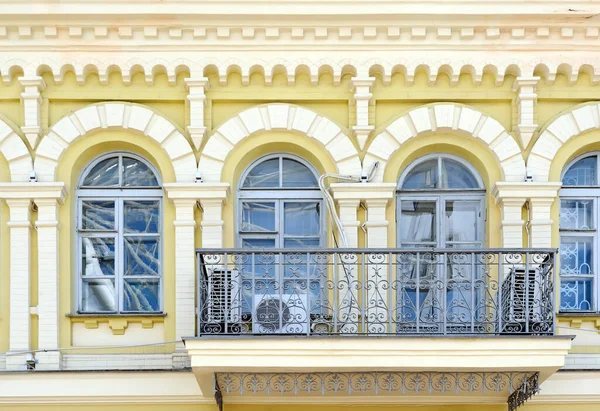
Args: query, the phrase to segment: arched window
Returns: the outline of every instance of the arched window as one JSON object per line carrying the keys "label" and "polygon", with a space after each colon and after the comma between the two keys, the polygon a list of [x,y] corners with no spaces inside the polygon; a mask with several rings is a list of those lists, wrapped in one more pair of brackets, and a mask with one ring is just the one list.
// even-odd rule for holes
{"label": "arched window", "polygon": [[161,312],[162,308],[161,222],[162,218],[162,192],[160,178],[152,166],[141,157],[128,153],[113,153],[97,158],[85,168],[80,178],[76,194],[77,200],[77,232],[79,313],[103,313]]}
{"label": "arched window", "polygon": [[242,177],[238,194],[239,198],[238,214],[239,246],[246,248],[317,248],[323,245],[323,202],[322,195],[318,187],[318,175],[313,167],[300,158],[288,155],[272,155],[263,158],[252,164]]}
{"label": "arched window", "polygon": [[[484,203],[485,189],[480,177],[472,166],[460,158],[444,154],[435,154],[423,157],[408,167],[399,180],[397,195],[397,243],[400,248],[477,248],[483,247],[484,229]],[[483,298],[483,288],[474,284],[484,275],[477,262],[456,264],[451,260],[441,263],[425,253],[420,260],[398,272],[395,289],[401,317],[409,323],[421,320],[425,325],[435,319],[441,321],[440,312],[443,312],[449,327],[463,326],[458,318],[485,318],[482,308],[472,305],[473,297],[477,300]]]}
{"label": "arched window", "polygon": [[566,167],[562,177],[562,186],[560,193],[560,270],[561,281],[560,306],[561,311],[597,311],[598,283],[596,275],[598,268],[598,243],[597,226],[600,203],[600,186],[598,176],[599,153],[588,153],[577,158]]}
{"label": "arched window", "polygon": [[484,203],[485,189],[480,177],[472,166],[458,157],[442,154],[426,156],[416,161],[404,172],[399,181],[397,195],[397,242],[399,247],[439,247],[443,248],[464,247],[473,248],[482,246],[484,233]]}
{"label": "arched window", "polygon": [[[318,175],[312,166],[300,158],[285,154],[265,156],[252,164],[242,176],[238,193],[238,239],[240,247],[250,249],[284,248],[289,249],[318,249],[324,245],[324,219],[323,198],[318,186]],[[318,269],[314,260],[308,261],[305,253],[291,254],[256,254],[237,267],[241,272],[241,279],[231,282],[241,284],[241,308],[244,315],[251,319],[255,332],[275,332],[296,333],[303,329],[308,313],[317,314],[322,308],[324,299],[320,295],[323,276],[326,270]],[[282,305],[294,307],[298,314],[291,323],[280,324],[280,315],[274,314]]]}

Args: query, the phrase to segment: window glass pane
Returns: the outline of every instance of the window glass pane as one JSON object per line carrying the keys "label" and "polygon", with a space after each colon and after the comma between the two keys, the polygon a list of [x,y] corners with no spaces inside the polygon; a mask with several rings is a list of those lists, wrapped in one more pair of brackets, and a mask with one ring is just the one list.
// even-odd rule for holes
{"label": "window glass pane", "polygon": [[115,276],[115,238],[95,238],[82,238],[82,276]]}
{"label": "window glass pane", "polygon": [[597,159],[596,156],[591,156],[578,161],[570,167],[563,177],[563,185],[568,186],[597,185],[596,176]]}
{"label": "window glass pane", "polygon": [[283,174],[282,178],[283,182],[283,187],[318,187],[317,179],[314,174],[309,168],[297,161],[289,159],[283,159]]}
{"label": "window glass pane", "polygon": [[573,236],[561,236],[560,253],[561,275],[593,275],[593,237]]}
{"label": "window glass pane", "polygon": [[81,310],[85,312],[117,311],[117,303],[115,287],[115,280],[113,279],[103,278],[105,279],[84,279],[82,286],[82,297]]}
{"label": "window glass pane", "polygon": [[590,198],[589,200],[585,199],[562,199],[560,205],[560,228],[565,229],[590,229],[594,228],[593,217],[592,211],[594,202]]}
{"label": "window glass pane", "polygon": [[412,242],[436,242],[436,237],[435,233],[436,227],[436,203],[431,201],[409,201],[403,200],[401,204],[400,229],[401,233],[400,237],[401,241]]}
{"label": "window glass pane", "polygon": [[438,188],[438,159],[431,159],[415,166],[406,177],[403,184],[402,189],[433,189]]}
{"label": "window glass pane", "polygon": [[119,185],[119,176],[118,157],[113,157],[101,161],[91,169],[84,179],[82,186],[92,186],[113,187]]}
{"label": "window glass pane", "polygon": [[568,279],[561,279],[560,296],[560,310],[593,310],[592,295],[592,286],[593,282],[591,278],[567,280]]}
{"label": "window glass pane", "polygon": [[159,259],[159,239],[150,237],[125,237],[124,245],[125,249],[124,257],[125,259],[124,276],[144,275],[159,275],[160,260]]}
{"label": "window glass pane", "polygon": [[115,230],[115,201],[98,200],[96,201],[82,201],[82,206],[81,229],[88,230]]}
{"label": "window glass pane", "polygon": [[139,160],[127,157],[123,157],[123,166],[124,170],[123,183],[124,186],[142,187],[157,187],[159,184],[155,174],[146,164]]}
{"label": "window glass pane", "polygon": [[318,248],[320,245],[320,238],[286,238],[284,241],[284,248]]}
{"label": "window glass pane", "polygon": [[159,279],[125,279],[123,290],[123,307],[124,311],[132,311],[155,312],[160,310],[159,289]]}
{"label": "window glass pane", "polygon": [[243,188],[266,188],[279,187],[279,158],[274,158],[260,163],[253,168],[247,175],[245,180],[242,185]]}
{"label": "window glass pane", "polygon": [[471,242],[479,240],[480,224],[480,201],[446,201],[445,210],[445,217],[446,241],[457,242]]}
{"label": "window glass pane", "polygon": [[441,188],[459,189],[467,189],[480,188],[478,181],[468,168],[456,161],[449,159],[442,159],[442,177]]}
{"label": "window glass pane", "polygon": [[131,200],[123,201],[124,209],[124,228],[126,233],[158,233],[159,227],[159,201],[153,200],[141,200],[137,201]]}
{"label": "window glass pane", "polygon": [[319,235],[320,229],[320,206],[319,202],[286,202],[284,205],[284,221],[285,225],[284,232],[288,235]]}
{"label": "window glass pane", "polygon": [[240,231],[249,232],[275,232],[275,202],[242,202],[242,219]]}
{"label": "window glass pane", "polygon": [[244,238],[242,241],[242,247],[245,248],[252,248],[256,249],[267,248],[274,248],[275,246],[275,239],[271,239],[255,238],[254,239],[248,238]]}

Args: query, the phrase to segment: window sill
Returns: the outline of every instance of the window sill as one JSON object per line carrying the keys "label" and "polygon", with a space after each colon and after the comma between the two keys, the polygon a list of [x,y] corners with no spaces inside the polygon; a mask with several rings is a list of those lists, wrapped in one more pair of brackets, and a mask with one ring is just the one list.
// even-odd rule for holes
{"label": "window sill", "polygon": [[71,318],[112,318],[117,317],[121,318],[130,317],[166,317],[167,315],[166,313],[159,312],[155,313],[70,313],[66,314],[66,317]]}
{"label": "window sill", "polygon": [[571,311],[573,312],[568,311],[564,311],[557,314],[557,317],[561,318],[566,317],[600,317],[600,312],[583,312]]}
{"label": "window sill", "polygon": [[124,335],[130,324],[141,324],[141,329],[150,329],[154,328],[155,324],[163,324],[167,313],[137,313],[123,314],[101,313],[70,313],[65,316],[70,319],[71,324],[83,324],[85,328],[91,330],[100,328],[100,324],[107,324],[113,335]]}

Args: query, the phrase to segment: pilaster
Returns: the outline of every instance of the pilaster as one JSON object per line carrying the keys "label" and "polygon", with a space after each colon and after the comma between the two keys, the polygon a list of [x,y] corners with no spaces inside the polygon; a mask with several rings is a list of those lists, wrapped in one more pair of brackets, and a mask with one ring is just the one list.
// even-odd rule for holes
{"label": "pilaster", "polygon": [[189,103],[189,112],[190,124],[187,128],[196,149],[199,149],[203,141],[206,131],[205,118],[204,114],[206,99],[205,92],[209,85],[209,78],[201,77],[199,78],[185,79],[185,84],[188,91],[187,99]]}
{"label": "pilaster", "polygon": [[52,370],[59,370],[61,362],[61,353],[57,350],[59,346],[59,246],[58,234],[59,232],[58,211],[66,195],[66,190],[63,186],[57,190],[57,198],[34,198],[34,202],[37,208],[38,216],[36,223],[38,248],[38,305],[37,309],[39,321],[38,336],[38,348],[50,350],[36,354],[37,364],[35,369]]}
{"label": "pilaster", "polygon": [[28,354],[15,354],[19,352],[26,352],[30,350],[31,329],[30,306],[30,284],[31,266],[30,262],[31,238],[31,228],[30,217],[31,203],[30,199],[6,199],[10,214],[10,220],[8,224],[10,231],[10,270],[9,274],[10,280],[9,351],[6,358],[6,370],[25,370]]}
{"label": "pilaster", "polygon": [[41,92],[45,89],[46,85],[44,81],[41,77],[25,77],[19,79],[20,83],[24,90],[21,94],[21,98],[23,103],[24,113],[24,124],[21,128],[32,148],[36,148],[42,133],[40,117],[40,108],[42,101]]}
{"label": "pilaster", "polygon": [[[203,219],[201,223],[203,247],[222,247],[222,205],[229,192],[229,185],[221,183],[212,184],[202,183],[171,183],[164,186],[168,198],[172,200],[176,210],[175,231],[175,261],[176,283],[175,287],[176,301],[175,313],[176,335],[177,340],[195,335],[195,315],[196,311],[195,296],[195,280],[196,276],[195,265],[195,227],[194,211],[199,201],[204,210]],[[182,350],[184,346],[180,343],[177,350]],[[218,230],[214,229],[218,226]]]}
{"label": "pilaster", "polygon": [[551,216],[551,206],[557,198],[561,183],[553,182],[498,182],[494,188],[492,193],[496,199],[497,204],[502,208],[502,231],[503,247],[523,247],[522,228],[523,223],[521,215],[523,205],[528,202],[530,211],[528,224],[530,235],[528,247],[539,248],[551,248],[552,221]]}
{"label": "pilaster", "polygon": [[[386,216],[386,212],[389,201],[393,199],[395,194],[396,183],[335,183],[330,185],[334,198],[340,206],[340,217],[342,210],[342,203],[354,204],[358,207],[361,201],[365,202],[367,209],[367,217],[365,222],[365,226],[367,230],[367,247],[372,248],[388,248],[388,241],[387,228],[389,223]],[[349,210],[347,215],[351,216]],[[356,231],[358,234],[358,223]]]}
{"label": "pilaster", "polygon": [[517,92],[518,122],[516,129],[517,133],[521,139],[522,147],[526,148],[529,144],[534,133],[537,130],[538,126],[535,122],[535,106],[537,95],[535,92],[540,77],[519,77],[514,80],[513,91]]}
{"label": "pilaster", "polygon": [[[347,248],[358,248],[358,231],[360,224],[357,217],[357,211],[360,203],[360,199],[340,199],[336,201],[339,208],[339,216],[348,241]],[[341,239],[337,237],[338,244],[336,245],[342,249],[345,245],[341,243]]]}
{"label": "pilaster", "polygon": [[374,77],[355,77],[351,79],[351,86],[354,93],[353,97],[356,105],[356,124],[352,129],[359,143],[359,146],[362,151],[370,134],[374,130],[374,126],[369,125],[369,106],[371,98],[372,98],[371,87],[374,83],[375,79]]}

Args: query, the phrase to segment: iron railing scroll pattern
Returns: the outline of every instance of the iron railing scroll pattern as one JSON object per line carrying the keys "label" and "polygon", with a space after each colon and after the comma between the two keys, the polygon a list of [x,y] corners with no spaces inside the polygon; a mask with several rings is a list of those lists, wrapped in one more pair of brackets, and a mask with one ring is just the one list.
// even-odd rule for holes
{"label": "iron railing scroll pattern", "polygon": [[554,276],[556,249],[455,249],[209,249],[198,250],[198,276],[199,292],[198,329],[199,335],[295,334],[320,335],[553,335],[555,331]]}

